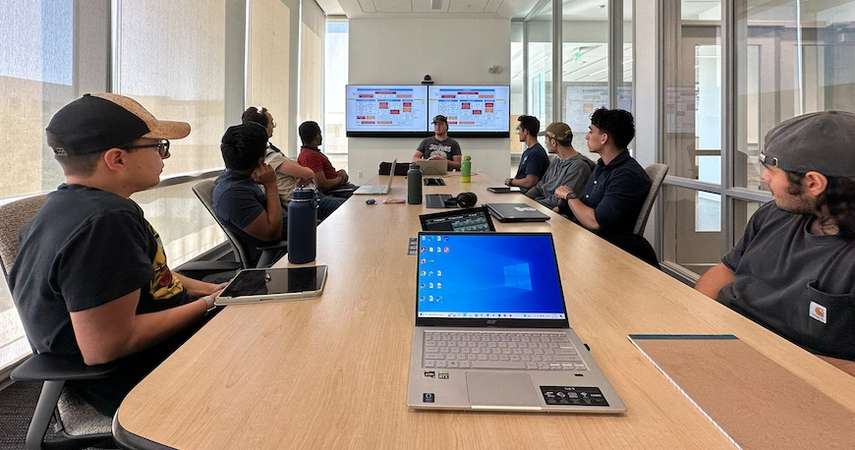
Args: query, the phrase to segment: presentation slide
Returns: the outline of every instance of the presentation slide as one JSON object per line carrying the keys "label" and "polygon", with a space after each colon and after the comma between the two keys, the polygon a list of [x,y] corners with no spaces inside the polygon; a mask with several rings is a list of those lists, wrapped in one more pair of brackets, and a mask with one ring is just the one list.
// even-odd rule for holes
{"label": "presentation slide", "polygon": [[428,125],[427,87],[416,85],[347,85],[346,90],[346,131],[348,136],[412,133],[426,133]]}
{"label": "presentation slide", "polygon": [[506,135],[509,133],[509,120],[510,116],[509,99],[510,90],[508,85],[482,86],[449,86],[430,86],[429,91],[429,117],[433,117],[438,114],[445,115],[448,119],[450,133],[488,133],[493,134],[498,133]]}

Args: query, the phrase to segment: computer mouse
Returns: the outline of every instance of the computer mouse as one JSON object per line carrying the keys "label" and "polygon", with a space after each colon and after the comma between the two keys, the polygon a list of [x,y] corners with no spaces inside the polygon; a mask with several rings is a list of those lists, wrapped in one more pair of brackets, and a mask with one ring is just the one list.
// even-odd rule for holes
{"label": "computer mouse", "polygon": [[372,205],[376,204],[376,200],[374,199],[368,199],[364,202],[368,205]]}

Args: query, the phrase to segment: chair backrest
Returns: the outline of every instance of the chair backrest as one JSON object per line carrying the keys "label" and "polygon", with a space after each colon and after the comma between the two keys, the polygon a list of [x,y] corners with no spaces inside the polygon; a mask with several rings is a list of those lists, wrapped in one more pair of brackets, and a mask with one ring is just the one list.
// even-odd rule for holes
{"label": "chair backrest", "polygon": [[636,223],[634,229],[634,234],[641,235],[643,234],[651,211],[654,204],[663,181],[669,169],[668,165],[662,164],[652,164],[644,168],[652,183],[650,189],[641,209]]}
{"label": "chair backrest", "polygon": [[[406,176],[409,169],[410,163],[408,162],[397,162],[395,166],[395,176]],[[380,162],[378,170],[378,175],[389,175],[391,170],[392,162]]]}
{"label": "chair backrest", "polygon": [[194,193],[224,232],[236,255],[237,255],[242,268],[249,268],[254,267],[250,260],[248,253],[239,239],[217,216],[214,210],[213,203],[213,191],[216,180],[210,179],[199,182],[191,187]]}
{"label": "chair backrest", "polygon": [[18,255],[20,244],[19,238],[22,229],[37,213],[47,200],[47,194],[43,194],[14,201],[4,205],[0,206],[0,266],[7,281],[8,281],[8,275],[11,270]]}

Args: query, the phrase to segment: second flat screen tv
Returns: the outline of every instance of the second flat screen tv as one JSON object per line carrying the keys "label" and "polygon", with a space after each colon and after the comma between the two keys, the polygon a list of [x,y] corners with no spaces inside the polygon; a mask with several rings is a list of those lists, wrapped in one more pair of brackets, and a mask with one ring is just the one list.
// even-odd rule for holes
{"label": "second flat screen tv", "polygon": [[426,136],[428,124],[427,87],[419,85],[347,85],[346,90],[346,136],[353,137],[414,136]]}
{"label": "second flat screen tv", "polygon": [[509,85],[437,85],[429,87],[428,94],[429,118],[439,114],[446,116],[449,124],[449,135],[456,136],[509,137],[509,129],[510,112],[509,103]]}

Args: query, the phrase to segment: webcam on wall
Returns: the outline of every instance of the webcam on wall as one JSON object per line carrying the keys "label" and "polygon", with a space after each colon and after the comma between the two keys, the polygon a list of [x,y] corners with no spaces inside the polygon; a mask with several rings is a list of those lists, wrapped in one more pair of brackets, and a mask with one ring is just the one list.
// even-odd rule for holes
{"label": "webcam on wall", "polygon": [[421,82],[421,84],[425,85],[429,85],[434,83],[434,82],[429,74],[426,74]]}

